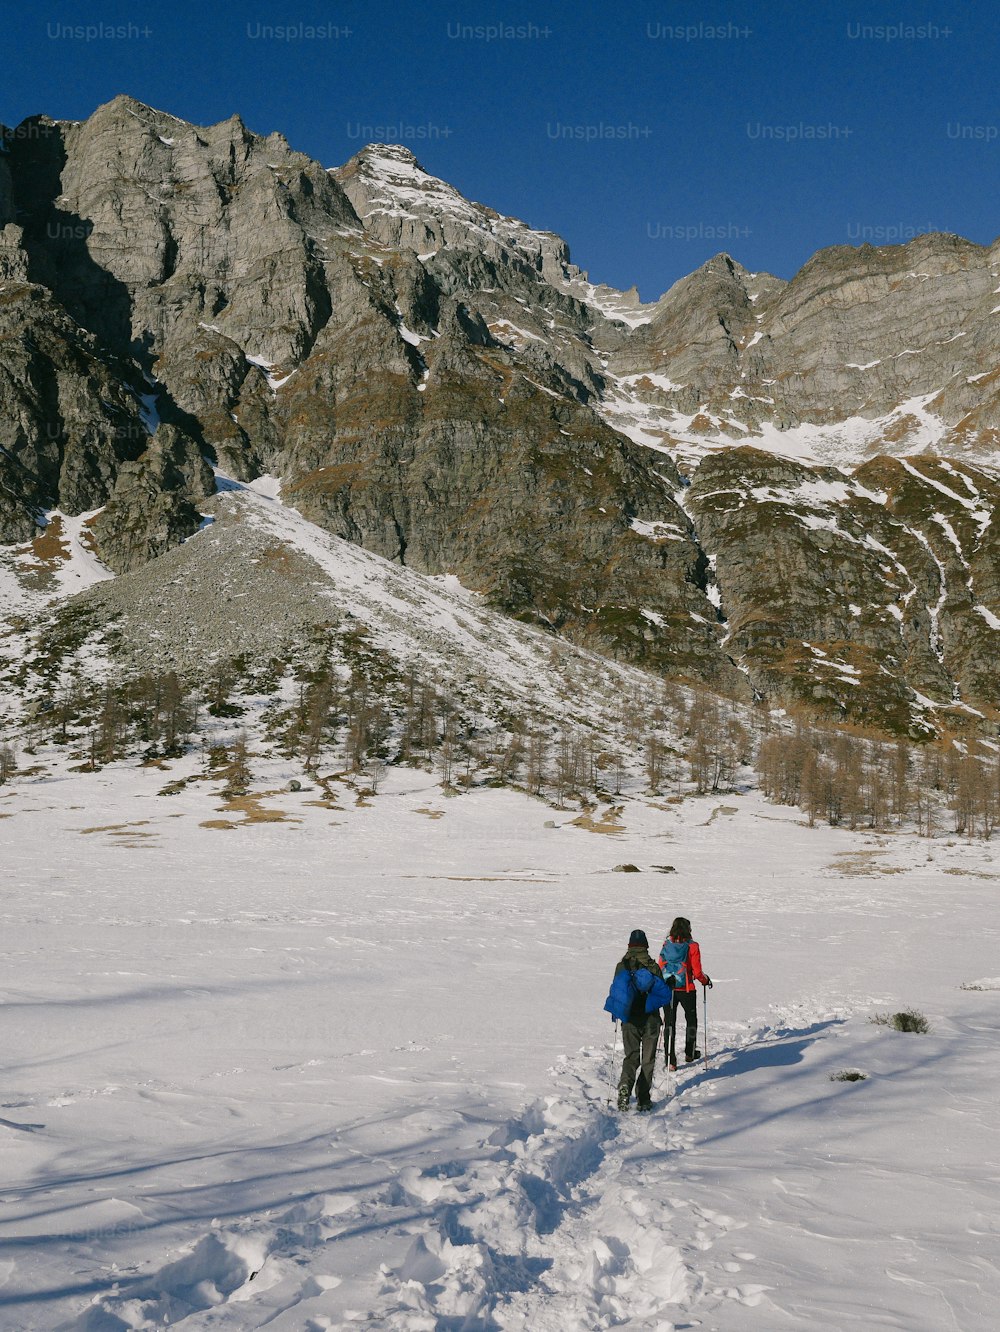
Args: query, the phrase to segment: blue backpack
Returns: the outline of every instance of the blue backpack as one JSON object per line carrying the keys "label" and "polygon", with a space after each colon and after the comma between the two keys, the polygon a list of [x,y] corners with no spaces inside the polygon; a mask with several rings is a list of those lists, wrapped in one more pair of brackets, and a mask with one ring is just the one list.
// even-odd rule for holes
{"label": "blue backpack", "polygon": [[644,1012],[648,1014],[672,1003],[672,991],[664,981],[645,968],[637,968],[634,972],[624,969],[614,977],[604,1008],[617,1021],[628,1022],[636,999],[641,995],[645,995]]}
{"label": "blue backpack", "polygon": [[659,961],[665,976],[673,976],[676,989],[686,989],[689,979],[689,969],[688,958],[690,946],[689,942],[676,942],[668,938],[664,943],[659,956]]}

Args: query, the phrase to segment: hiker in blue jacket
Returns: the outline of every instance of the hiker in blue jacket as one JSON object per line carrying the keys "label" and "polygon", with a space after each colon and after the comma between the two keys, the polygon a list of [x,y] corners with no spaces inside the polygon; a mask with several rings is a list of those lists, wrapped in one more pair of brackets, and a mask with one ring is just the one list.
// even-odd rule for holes
{"label": "hiker in blue jacket", "polygon": [[[669,1002],[670,990],[665,987],[659,965],[649,954],[647,938],[643,930],[631,931],[627,951],[617,965],[607,1008],[622,1021],[624,1056],[618,1088],[618,1110],[628,1110],[634,1084],[640,1112],[652,1110],[651,1091],[655,1059],[662,1024],[657,1000]],[[616,1011],[613,1002],[619,991],[625,995],[625,1006]],[[626,991],[623,977],[627,977],[630,984]]]}

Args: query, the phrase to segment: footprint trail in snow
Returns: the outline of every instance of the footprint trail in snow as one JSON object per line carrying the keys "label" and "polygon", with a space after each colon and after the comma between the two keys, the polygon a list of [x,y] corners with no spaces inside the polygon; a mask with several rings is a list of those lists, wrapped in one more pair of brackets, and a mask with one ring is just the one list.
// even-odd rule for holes
{"label": "footprint trail in snow", "polygon": [[415,1239],[401,1268],[385,1271],[379,1305],[369,1313],[370,1325],[402,1332],[427,1332],[446,1327],[473,1329],[537,1329],[541,1332],[591,1332],[596,1327],[625,1325],[668,1330],[686,1307],[706,1295],[755,1306],[763,1287],[738,1281],[745,1257],[719,1242],[745,1224],[696,1202],[677,1177],[680,1153],[695,1153],[695,1135],[686,1122],[712,1100],[712,1080],[696,1081],[697,1069],[669,1082],[660,1071],[660,1101],[651,1115],[621,1114],[607,1107],[607,1054],[586,1051],[553,1071],[564,1092],[543,1098],[495,1139],[495,1156],[458,1177],[444,1180],[415,1175],[403,1184],[414,1202],[435,1203],[436,1223]]}

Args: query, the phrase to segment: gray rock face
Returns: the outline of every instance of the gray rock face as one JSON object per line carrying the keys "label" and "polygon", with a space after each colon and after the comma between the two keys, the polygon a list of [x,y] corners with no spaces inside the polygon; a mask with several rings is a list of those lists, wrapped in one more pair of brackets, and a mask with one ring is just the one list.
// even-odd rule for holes
{"label": "gray rock face", "polygon": [[121,464],[140,455],[147,440],[137,396],[98,342],[77,326],[41,286],[15,281],[0,285],[0,495],[0,541],[15,541],[31,534],[36,511],[58,506],[71,515],[97,508],[107,500]]}
{"label": "gray rock face", "polygon": [[106,506],[91,530],[113,570],[136,570],[194,533],[211,479],[203,454],[240,480],[279,475],[284,499],[331,532],[426,573],[452,573],[510,614],[671,675],[898,732],[917,732],[960,704],[997,716],[1000,586],[993,464],[1000,463],[999,245],[986,249],[952,236],[925,236],[903,247],[822,250],[788,283],[718,255],[651,304],[588,282],[560,238],[465,199],[402,148],[373,144],[333,171],[293,151],[280,135],[256,136],[236,117],[205,129],[119,96],[81,124],[35,118],[3,134],[0,155],[0,542],[26,539],[40,510],[59,505],[69,514]]}
{"label": "gray rock face", "polygon": [[14,223],[13,183],[9,163],[9,142],[12,132],[0,124],[0,283],[15,280],[24,282],[27,278],[27,267],[22,245],[22,230]]}
{"label": "gray rock face", "polygon": [[343,167],[333,172],[367,231],[388,249],[409,250],[421,256],[421,261],[439,260],[434,270],[475,280],[474,264],[490,264],[501,274],[506,268],[527,277],[538,275],[556,285],[564,280],[570,267],[567,243],[555,234],[531,229],[517,219],[505,217],[480,204],[468,201],[453,187],[426,172],[409,149],[395,145],[370,144]]}
{"label": "gray rock face", "polygon": [[761,377],[792,381],[781,396],[800,420],[888,412],[907,399],[929,394],[942,396],[935,410],[951,425],[983,394],[966,383],[966,377],[995,356],[996,340],[989,323],[999,250],[987,250],[954,236],[923,236],[903,247],[839,247],[819,253],[760,313],[765,346],[760,359]]}
{"label": "gray rock face", "polygon": [[[329,174],[301,154],[293,153],[279,134],[263,139],[249,132],[238,117],[202,130],[120,96],[79,125],[38,121],[42,134],[16,141],[11,154],[16,198],[27,218],[25,247],[59,299],[82,322],[120,352],[168,345],[177,326],[189,335],[200,319],[233,328],[242,344],[270,362],[301,358],[329,314],[321,277],[323,233],[355,222],[352,209]],[[321,233],[308,234],[315,222]]]}
{"label": "gray rock face", "polygon": [[92,527],[104,562],[117,573],[133,571],[183,542],[197,530],[203,520],[197,504],[215,491],[214,474],[199,452],[197,444],[170,425],[160,425],[143,455],[120,468],[113,493]]}

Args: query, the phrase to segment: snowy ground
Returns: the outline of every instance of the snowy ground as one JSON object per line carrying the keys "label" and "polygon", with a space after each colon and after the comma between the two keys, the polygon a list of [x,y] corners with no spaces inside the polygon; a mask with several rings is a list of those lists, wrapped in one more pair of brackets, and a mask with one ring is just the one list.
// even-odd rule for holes
{"label": "snowy ground", "polygon": [[[346,787],[331,806],[315,790],[264,797],[253,822],[223,811],[204,782],[168,798],[156,793],[186,768],[117,768],[0,788],[3,1077],[0,1104],[0,1329],[106,1332],[161,1327],[317,1332],[346,1327],[399,1330],[780,1329],[983,1329],[995,1326],[1000,1228],[1000,990],[996,901],[1000,872],[990,847],[812,829],[753,797],[624,804],[621,833],[595,832],[543,804],[503,790],[446,798],[427,774],[394,772],[376,799],[360,804]],[[682,1072],[673,1098],[661,1072],[652,1116],[610,1114],[606,1106],[611,1028],[600,1007],[631,927],[645,927],[654,946],[677,911],[692,916],[715,987],[709,998],[711,1066]],[[930,1035],[901,1034],[865,1019],[912,1004],[929,1016]],[[843,1069],[863,1070],[865,1081],[831,1081]],[[611,873],[624,860],[643,873]]]}

